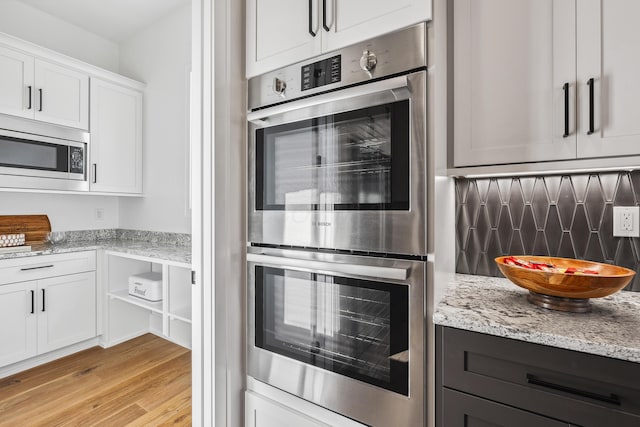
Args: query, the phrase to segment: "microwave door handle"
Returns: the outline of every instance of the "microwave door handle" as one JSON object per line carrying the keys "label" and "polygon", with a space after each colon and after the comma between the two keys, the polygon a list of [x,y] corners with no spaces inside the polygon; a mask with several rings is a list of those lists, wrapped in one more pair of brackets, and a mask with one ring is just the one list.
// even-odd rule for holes
{"label": "microwave door handle", "polygon": [[402,281],[407,279],[409,273],[408,268],[374,266],[336,263],[313,260],[296,259],[260,254],[247,254],[247,261],[261,264],[265,264],[284,269],[291,268],[300,268],[306,270],[312,270],[324,274],[345,274]]}
{"label": "microwave door handle", "polygon": [[394,102],[410,98],[409,82],[406,76],[400,76],[394,78],[333,92],[331,92],[285,104],[277,105],[269,108],[247,113],[247,119],[248,121],[259,126],[264,124],[269,117],[278,115],[301,109],[351,98],[379,93],[390,92]]}

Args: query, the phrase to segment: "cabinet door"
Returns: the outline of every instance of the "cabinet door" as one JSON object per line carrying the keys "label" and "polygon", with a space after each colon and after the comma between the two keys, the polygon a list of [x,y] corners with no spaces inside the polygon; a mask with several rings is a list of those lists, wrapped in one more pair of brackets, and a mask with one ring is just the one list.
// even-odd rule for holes
{"label": "cabinet door", "polygon": [[326,13],[324,21],[329,30],[323,29],[322,34],[323,53],[356,43],[424,21],[431,19],[431,1],[425,0],[326,0],[320,0]]}
{"label": "cabinet door", "polygon": [[[579,91],[578,106],[580,114],[578,134],[578,157],[596,157],[620,155],[640,155],[640,86],[637,81],[640,70],[640,57],[637,52],[640,41],[640,28],[637,21],[640,11],[640,2],[625,0],[582,0],[577,3],[577,19],[578,79]],[[590,107],[590,79],[593,79],[593,112]]]}
{"label": "cabinet door", "polygon": [[320,4],[322,0],[247,0],[247,8],[246,73],[248,78],[265,72],[316,56],[321,53],[321,25]]}
{"label": "cabinet door", "polygon": [[0,286],[0,366],[4,366],[36,355],[36,331],[37,326],[36,319],[35,300],[36,282],[24,282]]}
{"label": "cabinet door", "polygon": [[38,281],[37,301],[36,310],[38,317],[38,353],[41,354],[91,338],[96,337],[96,285],[95,272],[88,272],[46,279]]}
{"label": "cabinet door", "polygon": [[91,162],[91,191],[126,193],[142,193],[142,94],[138,91],[94,78],[91,82],[91,146],[90,150]]}
{"label": "cabinet door", "polygon": [[34,117],[33,99],[34,81],[34,58],[17,51],[0,46],[0,113],[10,115],[30,118]]}
{"label": "cabinet door", "polygon": [[327,425],[311,418],[303,414],[278,403],[262,397],[252,392],[245,392],[245,427],[328,427]]}
{"label": "cabinet door", "polygon": [[89,78],[86,74],[45,61],[35,59],[35,119],[60,125],[88,130],[89,108]]}
{"label": "cabinet door", "polygon": [[554,427],[569,426],[570,424],[511,407],[445,388],[442,392],[442,420],[437,420],[436,424],[441,427],[482,427],[497,426],[540,427]]}
{"label": "cabinet door", "polygon": [[[456,0],[453,4],[454,36],[454,85],[453,89],[454,111],[454,166],[486,165],[571,159],[576,157],[575,98],[576,55],[575,48],[575,0]],[[568,83],[567,103],[563,86]],[[565,108],[568,108],[568,120],[565,120]],[[566,125],[568,136],[564,137]]]}

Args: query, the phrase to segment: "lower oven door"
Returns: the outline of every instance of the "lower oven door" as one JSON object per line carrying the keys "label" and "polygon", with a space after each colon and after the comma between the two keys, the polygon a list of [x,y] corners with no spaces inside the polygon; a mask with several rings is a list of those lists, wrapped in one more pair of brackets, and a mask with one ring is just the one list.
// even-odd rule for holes
{"label": "lower oven door", "polygon": [[257,379],[356,420],[373,426],[404,425],[422,425],[424,420],[425,300],[425,262],[261,248],[250,248],[247,256],[248,270],[248,374]]}

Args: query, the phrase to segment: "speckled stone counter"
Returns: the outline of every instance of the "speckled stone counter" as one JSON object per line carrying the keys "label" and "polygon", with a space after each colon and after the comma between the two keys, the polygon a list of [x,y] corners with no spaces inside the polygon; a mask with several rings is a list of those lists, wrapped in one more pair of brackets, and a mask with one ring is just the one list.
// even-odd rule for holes
{"label": "speckled stone counter", "polygon": [[502,278],[456,274],[442,300],[435,308],[433,319],[435,324],[529,342],[583,352],[640,363],[640,293],[622,291],[605,298],[592,299],[593,311],[587,314],[567,313],[543,309],[528,303],[526,299],[527,291]]}
{"label": "speckled stone counter", "polygon": [[172,244],[161,241],[127,240],[114,239],[109,239],[105,240],[85,240],[71,241],[54,245],[49,244],[33,245],[31,252],[12,253],[0,254],[0,260],[5,259],[74,252],[101,249],[147,257],[161,260],[165,260],[188,264],[191,264],[191,250],[190,246]]}

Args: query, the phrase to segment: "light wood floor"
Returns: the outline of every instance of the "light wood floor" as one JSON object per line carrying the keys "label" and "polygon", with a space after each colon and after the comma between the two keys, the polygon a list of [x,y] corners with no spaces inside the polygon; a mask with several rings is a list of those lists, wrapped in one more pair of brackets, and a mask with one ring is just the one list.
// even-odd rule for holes
{"label": "light wood floor", "polygon": [[191,426],[191,351],[150,334],[148,334],[108,349],[96,347],[0,380],[0,426],[83,426],[102,426],[109,427],[132,426]]}

